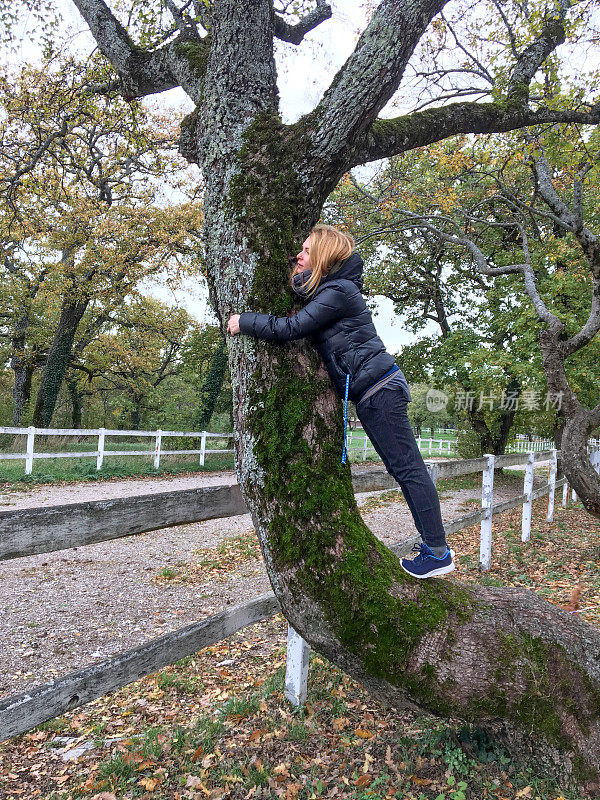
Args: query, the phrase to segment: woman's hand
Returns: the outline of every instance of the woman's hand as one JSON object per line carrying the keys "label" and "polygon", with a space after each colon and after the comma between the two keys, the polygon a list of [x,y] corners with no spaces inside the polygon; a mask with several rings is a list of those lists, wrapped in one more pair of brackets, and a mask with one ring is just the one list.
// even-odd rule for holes
{"label": "woman's hand", "polygon": [[227,328],[227,332],[231,335],[236,335],[240,333],[240,328],[239,324],[240,314],[235,314],[230,316]]}

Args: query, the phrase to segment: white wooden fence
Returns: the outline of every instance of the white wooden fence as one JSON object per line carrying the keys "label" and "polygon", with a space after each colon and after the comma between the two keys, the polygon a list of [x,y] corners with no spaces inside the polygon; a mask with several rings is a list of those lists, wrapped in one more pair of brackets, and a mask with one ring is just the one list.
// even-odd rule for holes
{"label": "white wooden fence", "polygon": [[[234,453],[233,449],[207,449],[206,444],[208,440],[233,438],[233,433],[192,432],[155,430],[156,431],[100,429],[64,429],[36,428],[31,426],[26,428],[14,427],[0,427],[0,434],[20,435],[26,437],[25,452],[15,453],[0,453],[0,460],[24,460],[26,476],[32,474],[34,459],[67,458],[96,458],[96,469],[101,470],[105,456],[149,456],[153,458],[154,469],[159,469],[161,456],[170,455],[199,455],[199,464],[204,467],[206,454],[217,454]],[[35,451],[36,436],[85,437],[97,437],[97,449],[85,451],[65,451],[55,452]],[[417,437],[418,448],[423,454],[449,457],[456,454],[457,439],[436,439],[432,437]],[[146,437],[154,441],[154,447],[150,450],[106,450],[106,437],[128,437]],[[369,453],[375,453],[375,449],[361,427],[347,431],[347,450],[358,452],[365,462]],[[521,440],[509,442],[506,449],[507,453],[517,453],[539,452],[553,448],[555,443],[549,439],[530,441]],[[200,439],[200,449],[164,449],[163,440],[176,437]],[[437,433],[454,433],[454,431],[437,430]],[[591,445],[599,444],[596,440],[588,440]]]}
{"label": "white wooden fence", "polygon": [[[139,497],[76,504],[65,507],[25,509],[21,511],[0,511],[0,559],[9,559],[82,545],[198,520],[236,515],[247,512],[237,485],[146,495]],[[271,593],[158,638],[101,662],[0,701],[0,741],[16,735],[136,680],[275,614],[280,609],[275,596]],[[552,521],[556,488],[563,487],[562,506],[567,504],[569,488],[564,478],[556,481],[557,450],[540,453],[489,455],[477,459],[431,462],[427,466],[433,479],[483,472],[481,509],[444,524],[446,535],[480,522],[480,562],[482,569],[488,569],[492,560],[492,516],[522,504],[522,541],[529,539],[531,526],[531,509],[533,500],[545,494],[549,496],[547,519]],[[294,705],[301,705],[306,700],[309,645],[289,626],[288,631],[288,660],[285,683],[285,695]],[[493,503],[493,469],[526,464],[523,494],[498,504]],[[374,465],[368,468],[354,467],[352,477],[355,491],[370,491],[398,487],[382,466]],[[548,482],[533,491],[533,473],[535,462],[550,461]],[[390,548],[398,556],[404,555],[419,537],[415,536]],[[600,448],[594,445],[590,450],[590,460],[600,474]]]}
{"label": "white wooden fence", "polygon": [[[155,469],[159,469],[161,456],[168,455],[200,455],[199,464],[204,467],[206,454],[215,454],[234,453],[233,449],[207,449],[206,444],[207,440],[221,438],[232,439],[233,433],[226,433],[167,431],[116,430],[103,428],[95,429],[64,429],[36,428],[32,426],[27,428],[9,427],[0,427],[0,433],[26,436],[26,453],[0,453],[0,460],[25,459],[25,475],[32,474],[34,459],[65,458],[96,458],[96,469],[101,470],[105,456],[152,456]],[[88,437],[97,437],[97,449],[90,451],[35,452],[35,436]],[[147,437],[154,440],[154,448],[150,450],[106,450],[105,445],[107,437],[124,437]],[[164,449],[163,440],[169,438],[181,438],[200,438],[200,449],[188,449],[174,450]]]}
{"label": "white wooden fence", "polygon": [[[420,451],[425,452],[429,455],[449,456],[455,453],[455,449],[457,440],[415,437]],[[360,451],[362,457],[362,461],[365,461],[368,453],[376,453],[375,449],[362,428],[356,428],[347,432],[347,451]]]}

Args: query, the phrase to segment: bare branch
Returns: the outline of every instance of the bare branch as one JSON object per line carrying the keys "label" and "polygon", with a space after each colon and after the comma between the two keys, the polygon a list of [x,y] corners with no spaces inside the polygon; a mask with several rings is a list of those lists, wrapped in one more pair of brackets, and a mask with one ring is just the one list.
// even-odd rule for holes
{"label": "bare branch", "polygon": [[330,5],[324,0],[317,0],[316,8],[297,23],[293,25],[288,24],[283,18],[276,14],[274,16],[274,30],[275,36],[281,40],[297,45],[301,43],[304,37],[307,33],[332,16],[332,11]]}
{"label": "bare branch", "polygon": [[518,58],[518,54],[516,42],[514,35],[514,32],[510,24],[502,6],[502,3],[497,0],[493,0],[493,3],[504,24],[508,34],[510,42],[511,50],[515,58]]}
{"label": "bare branch", "polygon": [[468,50],[466,48],[460,40],[449,21],[442,14],[442,19],[444,19],[446,26],[452,35],[455,43],[455,47],[462,51],[468,59],[476,65],[477,69],[476,73],[483,77],[488,82],[493,85],[493,78],[488,69],[481,62],[477,57]]}

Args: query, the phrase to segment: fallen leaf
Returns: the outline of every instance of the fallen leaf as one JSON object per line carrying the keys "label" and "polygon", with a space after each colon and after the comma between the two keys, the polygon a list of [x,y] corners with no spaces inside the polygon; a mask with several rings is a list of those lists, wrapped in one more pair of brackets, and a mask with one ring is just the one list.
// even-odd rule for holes
{"label": "fallen leaf", "polygon": [[515,798],[520,798],[529,797],[532,793],[532,788],[531,786],[527,786],[516,793]]}

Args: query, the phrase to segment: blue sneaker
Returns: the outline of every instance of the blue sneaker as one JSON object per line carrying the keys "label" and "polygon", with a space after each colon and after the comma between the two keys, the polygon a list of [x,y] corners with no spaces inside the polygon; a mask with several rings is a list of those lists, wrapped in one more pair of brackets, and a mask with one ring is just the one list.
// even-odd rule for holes
{"label": "blue sneaker", "polygon": [[446,554],[440,558],[436,557],[428,546],[424,542],[414,545],[413,550],[417,554],[413,560],[405,559],[401,559],[401,565],[405,572],[417,578],[425,578],[444,575],[452,572],[455,568],[453,561],[454,551],[447,549]]}

